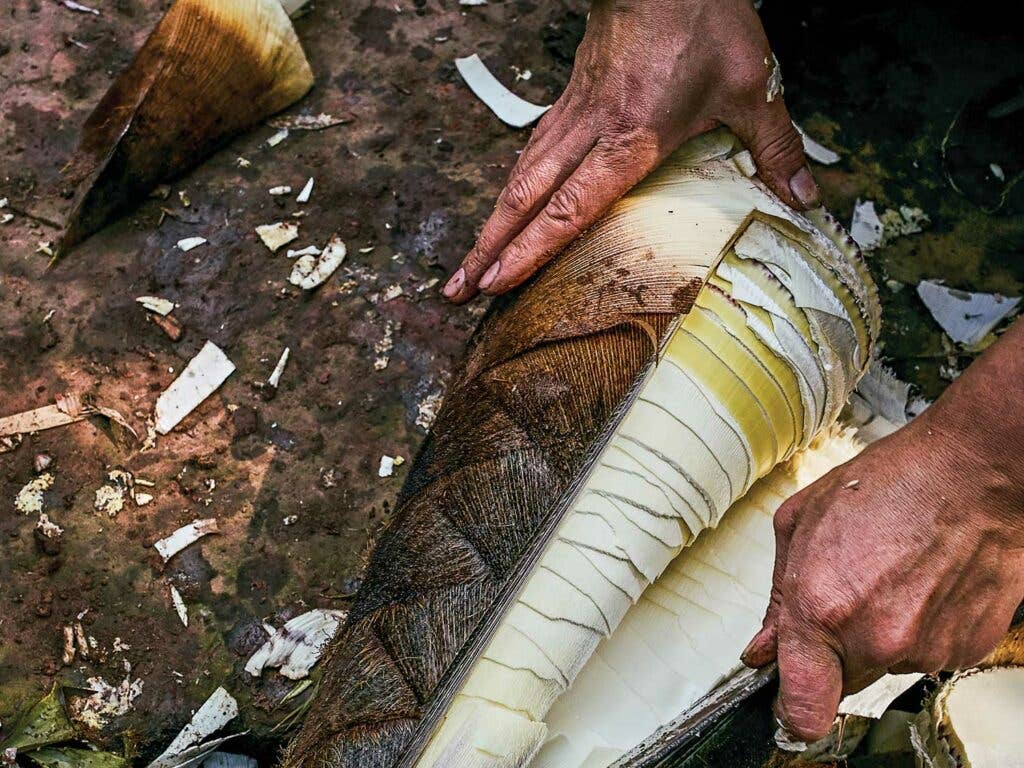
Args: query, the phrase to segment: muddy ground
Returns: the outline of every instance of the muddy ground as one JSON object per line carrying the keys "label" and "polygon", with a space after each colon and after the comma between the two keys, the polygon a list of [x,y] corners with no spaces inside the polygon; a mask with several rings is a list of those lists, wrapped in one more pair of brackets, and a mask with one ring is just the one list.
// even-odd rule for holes
{"label": "muddy ground", "polygon": [[[271,126],[240,137],[172,186],[168,199],[151,199],[52,266],[39,247],[58,234],[47,222],[61,206],[54,194],[84,119],[169,4],[152,0],[92,0],[100,15],[74,11],[52,0],[13,0],[0,9],[0,185],[16,217],[0,228],[0,416],[50,404],[59,393],[83,394],[124,414],[141,436],[157,396],[209,338],[225,351],[238,368],[218,393],[148,451],[99,419],[32,435],[0,460],[0,722],[8,723],[56,681],[76,687],[92,679],[143,681],[126,715],[107,717],[91,738],[104,747],[146,757],[160,750],[214,688],[224,684],[242,704],[237,726],[252,732],[239,746],[270,756],[284,729],[272,730],[307,693],[280,704],[294,684],[272,671],[253,681],[241,668],[264,639],[263,622],[276,625],[312,607],[343,608],[358,583],[366,545],[388,516],[406,467],[386,479],[377,475],[381,455],[411,456],[484,305],[453,309],[438,298],[439,284],[469,246],[528,133],[503,126],[461,83],[452,59],[476,51],[502,80],[532,102],[551,103],[569,78],[573,50],[585,27],[585,2],[513,0],[464,9],[455,0],[319,1],[295,25],[317,78],[314,90],[287,113],[347,115],[351,122],[319,132],[297,132],[270,148]],[[949,358],[939,330],[912,291],[921,278],[943,278],[958,288],[1024,294],[1022,195],[1018,187],[990,214],[1004,185],[985,171],[988,162],[1000,163],[1008,179],[1022,170],[1020,135],[1006,137],[983,122],[964,138],[977,151],[952,170],[973,200],[953,191],[941,161],[942,141],[963,103],[1024,72],[1020,31],[929,3],[849,7],[767,3],[763,13],[785,74],[786,96],[796,121],[843,157],[837,165],[815,168],[830,209],[847,222],[858,196],[887,207],[920,206],[932,219],[925,231],[896,241],[870,257],[886,309],[885,351],[898,373],[932,399],[970,355]],[[294,247],[343,237],[350,257],[327,285],[309,294],[287,284],[291,262],[261,245],[253,229],[297,210],[292,197],[270,197],[268,188],[288,184],[297,191],[311,175],[316,184]],[[59,553],[44,554],[32,535],[37,517],[16,511],[12,500],[33,477],[36,454],[51,456],[54,485],[43,494],[44,510],[65,531]],[[150,505],[125,504],[114,517],[94,509],[95,493],[115,468],[155,483]],[[221,530],[164,564],[152,544],[182,524],[215,516]],[[145,293],[173,300],[185,333],[172,343],[134,299]],[[62,664],[62,628],[81,621],[90,655]],[[285,346],[292,352],[275,398],[262,386]],[[172,584],[187,604],[190,626],[183,628],[170,600]],[[210,243],[185,254],[174,243],[197,234]]]}

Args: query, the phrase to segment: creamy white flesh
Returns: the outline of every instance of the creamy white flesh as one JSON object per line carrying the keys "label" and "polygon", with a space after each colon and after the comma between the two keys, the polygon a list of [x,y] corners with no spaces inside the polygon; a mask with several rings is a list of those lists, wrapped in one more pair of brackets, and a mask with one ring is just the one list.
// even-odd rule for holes
{"label": "creamy white flesh", "polygon": [[548,739],[532,764],[533,768],[566,768],[608,765],[665,723],[673,719],[740,666],[739,654],[760,626],[769,598],[774,558],[773,514],[785,500],[836,466],[852,458],[861,448],[848,431],[835,436],[824,436],[758,482],[730,509],[717,528],[705,531],[643,594],[610,638],[603,639],[580,674],[547,714]]}
{"label": "creamy white flesh", "polygon": [[932,710],[930,744],[922,758],[930,761],[923,764],[937,768],[1024,768],[1024,730],[1021,726],[1024,709],[1024,667],[1000,667],[960,675],[948,682],[937,694]]}
{"label": "creamy white flesh", "polygon": [[[751,486],[833,422],[863,366],[869,344],[855,270],[833,244],[777,203],[727,161],[719,159],[686,173],[664,168],[619,205],[645,230],[642,245],[655,258],[675,258],[705,265],[707,282],[691,311],[682,318],[520,592],[467,677],[416,766],[525,766],[543,745],[536,766],[605,766],[699,697],[736,666],[740,647],[755,629],[766,604],[772,562],[770,516],[784,498],[854,453],[851,443],[832,443],[775,475],[744,499]],[[779,218],[748,219],[757,210]]]}

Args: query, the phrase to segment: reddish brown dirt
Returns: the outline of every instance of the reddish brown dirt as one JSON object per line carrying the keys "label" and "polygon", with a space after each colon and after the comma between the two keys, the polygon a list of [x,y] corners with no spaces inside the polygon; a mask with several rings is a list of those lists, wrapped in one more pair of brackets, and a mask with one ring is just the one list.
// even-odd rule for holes
{"label": "reddish brown dirt", "polygon": [[[264,638],[260,622],[277,624],[310,607],[342,607],[358,582],[363,546],[388,515],[405,469],[384,480],[376,475],[381,454],[412,456],[426,431],[415,424],[421,400],[440,391],[483,306],[456,309],[439,300],[438,286],[417,290],[453,267],[468,247],[527,134],[504,127],[460,82],[452,61],[476,50],[505,82],[516,82],[512,64],[537,73],[515,89],[535,102],[552,102],[569,76],[569,58],[582,28],[581,3],[508,3],[461,10],[456,2],[344,3],[324,0],[295,24],[317,78],[314,90],[288,112],[346,114],[352,123],[319,132],[296,132],[272,149],[264,143],[276,130],[265,126],[239,138],[173,186],[169,200],[149,200],[50,268],[36,246],[58,232],[20,213],[0,231],[0,416],[48,404],[62,391],[88,395],[123,412],[142,435],[157,396],[208,338],[224,349],[238,370],[212,398],[149,451],[114,439],[98,420],[40,433],[0,459],[0,722],[8,723],[56,679],[75,685],[97,675],[117,685],[128,661],[144,686],[129,715],[114,719],[95,740],[118,749],[124,741],[146,753],[163,744],[217,685],[226,686],[243,704],[237,725],[262,737],[295,705],[275,706],[293,684],[271,671],[255,683],[241,669]],[[87,114],[156,22],[167,3],[95,0],[102,16],[74,12],[54,2],[17,0],[0,27],[0,192],[15,210],[53,218],[63,202],[52,195]],[[292,199],[310,175],[317,181],[295,247],[342,236],[350,249],[346,262],[328,285],[308,294],[286,283],[292,262],[265,249],[253,229],[297,209]],[[54,486],[45,494],[45,510],[65,531],[59,556],[43,555],[32,538],[36,518],[16,512],[12,500],[33,475],[33,456],[41,451],[53,457]],[[94,494],[111,468],[124,468],[156,483],[150,506],[126,506],[113,520],[93,509]],[[222,534],[208,538],[163,565],[151,543],[197,517],[217,517]],[[185,337],[173,344],[134,300],[145,293],[174,300]],[[61,666],[61,629],[84,611],[83,628],[98,644],[90,658]],[[276,398],[267,401],[260,388],[286,345],[292,352]],[[377,372],[374,348],[390,323],[396,329],[389,365]],[[182,627],[169,599],[174,584],[189,607],[190,626]],[[174,243],[192,234],[209,238],[209,244],[183,254]],[[384,303],[381,292],[397,283],[406,295]],[[292,197],[270,197],[268,187],[292,185]],[[115,637],[131,649],[113,652]]]}

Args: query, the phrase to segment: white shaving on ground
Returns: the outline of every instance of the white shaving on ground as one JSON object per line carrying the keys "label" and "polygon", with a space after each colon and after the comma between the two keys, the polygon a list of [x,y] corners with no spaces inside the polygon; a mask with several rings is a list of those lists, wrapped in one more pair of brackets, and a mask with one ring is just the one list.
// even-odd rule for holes
{"label": "white shaving on ground", "polygon": [[533,123],[551,107],[535,105],[522,99],[510,91],[495,78],[477,54],[469,56],[455,59],[456,67],[463,79],[476,96],[488,106],[500,120],[513,127],[521,128]]}
{"label": "white shaving on ground", "polygon": [[218,388],[235,369],[234,365],[216,345],[208,340],[197,355],[191,359],[182,372],[168,388],[157,399],[155,410],[155,429],[160,434],[166,434],[178,424]]}

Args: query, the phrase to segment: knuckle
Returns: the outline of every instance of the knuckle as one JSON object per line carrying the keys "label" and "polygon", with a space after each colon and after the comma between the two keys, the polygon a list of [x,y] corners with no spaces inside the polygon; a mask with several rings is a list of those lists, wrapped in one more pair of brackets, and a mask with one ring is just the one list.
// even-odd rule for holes
{"label": "knuckle", "polygon": [[781,505],[776,512],[773,519],[773,527],[777,538],[788,534],[796,522],[798,514],[799,506],[790,499]]}
{"label": "knuckle", "polygon": [[513,213],[519,215],[527,215],[532,211],[536,197],[535,184],[528,174],[521,174],[510,180],[501,196],[500,202]]}
{"label": "knuckle", "polygon": [[553,194],[546,208],[546,213],[548,217],[563,227],[575,231],[580,231],[583,226],[583,203],[582,196],[578,189],[571,185],[565,185]]}
{"label": "knuckle", "polygon": [[793,159],[802,158],[802,140],[789,123],[781,126],[775,126],[759,135],[756,151],[759,161],[759,167],[770,166],[777,163]]}
{"label": "knuckle", "polygon": [[834,588],[828,579],[816,579],[803,580],[794,598],[798,614],[810,626],[817,627],[819,631],[830,637],[837,637],[842,635],[851,618],[857,612],[853,602],[845,597]]}
{"label": "knuckle", "polygon": [[888,666],[906,659],[911,659],[918,654],[914,653],[916,639],[915,634],[910,627],[906,626],[886,628],[876,633],[865,653],[872,661],[880,666]]}
{"label": "knuckle", "polygon": [[735,58],[728,70],[726,78],[727,85],[735,94],[756,97],[761,101],[766,100],[768,78],[770,70],[764,59],[751,53]]}

